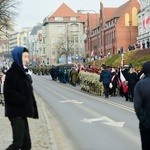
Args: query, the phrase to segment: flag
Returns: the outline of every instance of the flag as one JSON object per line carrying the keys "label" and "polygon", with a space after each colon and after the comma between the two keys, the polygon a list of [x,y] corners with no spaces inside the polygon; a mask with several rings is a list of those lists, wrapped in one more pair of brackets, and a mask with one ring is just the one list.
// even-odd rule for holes
{"label": "flag", "polygon": [[123,92],[126,93],[128,92],[128,87],[125,83],[126,80],[123,74],[122,73],[121,69],[120,72],[120,77],[121,85],[123,89]]}

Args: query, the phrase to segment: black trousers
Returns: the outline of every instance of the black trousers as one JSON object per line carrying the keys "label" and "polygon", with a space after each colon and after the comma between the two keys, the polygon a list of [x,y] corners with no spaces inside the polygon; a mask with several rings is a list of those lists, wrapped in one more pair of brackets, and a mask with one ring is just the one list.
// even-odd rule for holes
{"label": "black trousers", "polygon": [[27,118],[18,117],[16,118],[9,118],[9,119],[11,123],[12,130],[13,136],[13,141],[12,143],[6,150],[31,150],[31,141],[30,136],[28,123]]}
{"label": "black trousers", "polygon": [[150,130],[148,131],[140,130],[141,139],[142,145],[142,150],[150,150]]}
{"label": "black trousers", "polygon": [[105,97],[107,97],[108,99],[109,93],[109,84],[103,84],[104,88]]}

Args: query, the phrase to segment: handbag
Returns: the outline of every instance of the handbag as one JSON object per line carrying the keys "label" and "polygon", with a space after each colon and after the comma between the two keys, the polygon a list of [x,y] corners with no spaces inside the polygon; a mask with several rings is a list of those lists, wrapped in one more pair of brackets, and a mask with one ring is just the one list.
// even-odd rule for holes
{"label": "handbag", "polygon": [[109,87],[111,90],[113,86],[111,82],[109,83]]}

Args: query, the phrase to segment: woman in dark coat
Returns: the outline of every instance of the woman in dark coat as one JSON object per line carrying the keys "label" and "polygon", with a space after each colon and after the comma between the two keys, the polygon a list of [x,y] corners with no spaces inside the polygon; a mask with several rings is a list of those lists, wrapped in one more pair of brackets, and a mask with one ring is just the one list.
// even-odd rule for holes
{"label": "woman in dark coat", "polygon": [[13,143],[6,149],[9,150],[16,150],[23,149],[30,150],[31,148],[31,142],[27,117],[36,118],[38,118],[38,114],[36,102],[33,94],[32,81],[31,77],[28,73],[27,67],[25,70],[25,66],[29,60],[29,54],[27,49],[23,47],[15,47],[13,51],[12,52],[12,56],[14,60],[14,61],[10,69],[7,71],[4,86],[4,90],[5,110],[5,116],[9,118],[11,124],[13,135]]}
{"label": "woman in dark coat", "polygon": [[130,101],[133,102],[134,94],[134,88],[138,80],[138,75],[136,71],[135,71],[133,67],[131,67],[128,74],[128,96]]}

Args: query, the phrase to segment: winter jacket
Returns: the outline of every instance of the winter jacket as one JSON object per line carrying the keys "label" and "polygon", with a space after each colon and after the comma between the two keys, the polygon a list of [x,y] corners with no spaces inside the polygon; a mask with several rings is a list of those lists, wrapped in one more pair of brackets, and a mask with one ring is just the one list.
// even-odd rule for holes
{"label": "winter jacket", "polygon": [[138,76],[136,72],[132,72],[134,73],[128,73],[128,86],[133,86],[133,88],[136,84],[138,80]]}
{"label": "winter jacket", "polygon": [[103,82],[103,84],[109,84],[111,81],[112,76],[110,71],[108,70],[103,70],[100,75],[100,82]]}
{"label": "winter jacket", "polygon": [[134,106],[136,114],[140,122],[140,125],[139,126],[141,130],[150,130],[150,74],[146,76],[145,77],[145,78],[140,80],[136,85],[134,89]]}
{"label": "winter jacket", "polygon": [[16,47],[12,52],[12,56],[14,60],[14,61],[10,69],[7,71],[4,86],[4,92],[5,110],[5,116],[8,117],[12,118],[17,117],[27,117],[38,118],[38,112],[36,103],[35,98],[33,94],[32,81],[31,76],[28,74],[26,74],[26,69],[24,69],[22,62],[22,55],[24,51],[24,47]]}

